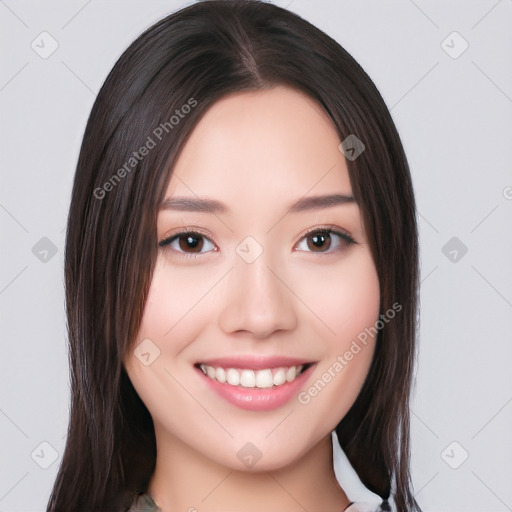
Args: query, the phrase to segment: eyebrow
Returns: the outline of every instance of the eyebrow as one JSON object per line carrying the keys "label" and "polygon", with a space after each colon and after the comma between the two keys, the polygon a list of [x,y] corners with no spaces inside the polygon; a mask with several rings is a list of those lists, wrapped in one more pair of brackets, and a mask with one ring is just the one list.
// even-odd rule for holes
{"label": "eyebrow", "polygon": [[[180,197],[170,197],[162,201],[159,210],[170,210],[196,212],[219,213],[225,213],[229,210],[226,205],[217,200],[206,198]],[[350,195],[340,194],[329,194],[331,195],[310,196],[301,198],[290,206],[287,213],[294,213],[322,209],[349,203],[355,203],[354,197]]]}

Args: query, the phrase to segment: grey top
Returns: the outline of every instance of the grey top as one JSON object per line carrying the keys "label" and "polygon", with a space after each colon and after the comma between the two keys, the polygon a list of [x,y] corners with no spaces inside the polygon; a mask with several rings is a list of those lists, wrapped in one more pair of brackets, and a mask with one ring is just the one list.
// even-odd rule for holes
{"label": "grey top", "polygon": [[[127,512],[162,512],[149,493],[145,493],[136,496],[132,505]],[[343,512],[380,512],[383,510],[380,506],[376,506],[373,504],[359,502],[357,503],[351,503]]]}
{"label": "grey top", "polygon": [[162,512],[153,499],[149,494],[145,493],[136,496],[130,508],[127,512]]}

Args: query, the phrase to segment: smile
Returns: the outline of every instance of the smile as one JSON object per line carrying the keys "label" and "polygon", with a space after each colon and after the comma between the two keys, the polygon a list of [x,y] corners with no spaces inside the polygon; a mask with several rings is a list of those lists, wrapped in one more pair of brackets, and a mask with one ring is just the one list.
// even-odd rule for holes
{"label": "smile", "polygon": [[238,386],[246,388],[260,388],[260,389],[276,387],[293,381],[308,365],[299,365],[277,368],[270,368],[257,370],[216,367],[217,368],[204,364],[199,364],[200,368],[206,376],[221,383],[226,383],[232,386]]}
{"label": "smile", "polygon": [[239,408],[252,411],[269,411],[283,406],[291,401],[304,387],[311,376],[316,366],[316,362],[297,361],[292,358],[278,358],[255,361],[246,359],[244,361],[231,359],[222,361],[225,366],[220,366],[221,360],[207,364],[202,362],[194,365],[197,374],[203,382],[206,390],[212,391],[224,400]]}

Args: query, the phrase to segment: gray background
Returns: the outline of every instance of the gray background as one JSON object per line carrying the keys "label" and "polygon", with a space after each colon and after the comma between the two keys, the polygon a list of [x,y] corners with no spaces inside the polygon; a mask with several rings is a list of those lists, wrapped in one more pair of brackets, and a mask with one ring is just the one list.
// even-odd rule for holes
{"label": "gray background", "polygon": [[[419,366],[412,409],[412,471],[417,499],[426,511],[512,511],[512,371],[511,317],[512,309],[512,143],[512,0],[449,1],[275,0],[277,4],[295,11],[339,41],[369,73],[387,102],[402,138],[412,170],[420,217],[422,286]],[[44,511],[65,442],[69,395],[62,269],[65,224],[75,165],[86,120],[96,94],[116,59],[138,34],[166,14],[186,4],[182,1],[24,1],[0,0],[0,33],[3,63],[0,70],[1,150],[0,224],[2,231],[0,278],[0,308],[3,328],[0,364],[0,512]],[[58,49],[44,60],[40,54],[51,50],[52,38],[58,42]]]}

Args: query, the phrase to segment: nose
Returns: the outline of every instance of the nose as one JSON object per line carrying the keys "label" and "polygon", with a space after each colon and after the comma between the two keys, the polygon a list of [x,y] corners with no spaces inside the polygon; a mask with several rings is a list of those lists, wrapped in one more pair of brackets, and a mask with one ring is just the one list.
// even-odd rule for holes
{"label": "nose", "polygon": [[226,333],[243,332],[249,333],[256,338],[263,339],[278,331],[292,330],[298,325],[293,292],[287,286],[286,279],[273,269],[270,262],[264,257],[265,252],[255,261],[249,264],[239,257],[235,262],[234,267],[227,277],[228,282],[225,288],[225,294],[222,298],[221,308],[218,320],[220,328]]}

